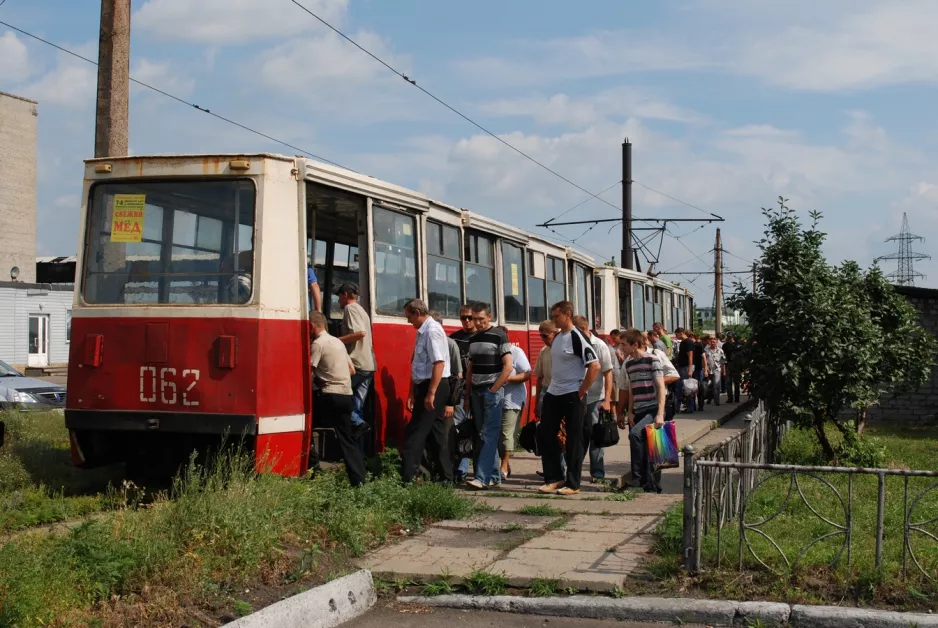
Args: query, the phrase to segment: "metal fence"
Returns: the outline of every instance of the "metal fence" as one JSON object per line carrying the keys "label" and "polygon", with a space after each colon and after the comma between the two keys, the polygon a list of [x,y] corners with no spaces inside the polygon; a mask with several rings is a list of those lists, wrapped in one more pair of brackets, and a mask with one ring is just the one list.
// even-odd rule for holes
{"label": "metal fence", "polygon": [[[910,563],[923,575],[930,579],[938,579],[923,566],[912,547],[913,533],[938,542],[938,535],[925,527],[938,522],[935,508],[928,509],[923,501],[928,494],[938,490],[938,472],[913,470],[825,467],[773,464],[776,451],[789,426],[772,421],[770,414],[762,407],[747,417],[744,430],[720,443],[696,453],[690,445],[684,448],[684,552],[686,568],[694,574],[702,569],[702,549],[704,538],[715,534],[717,547],[715,561],[717,568],[723,564],[723,532],[735,527],[738,534],[738,567],[742,570],[745,556],[750,555],[763,567],[770,568],[753,547],[753,538],[761,539],[776,549],[789,569],[797,566],[811,548],[824,541],[843,536],[843,542],[828,565],[833,566],[845,559],[849,568],[853,561],[853,544],[856,522],[854,516],[854,477],[875,475],[878,479],[875,538],[875,568],[882,568],[886,504],[886,477],[893,476],[903,477],[903,532],[902,563],[903,575],[908,576]],[[787,507],[799,502],[830,529],[814,538],[806,539],[794,560],[790,560],[778,543],[765,529],[766,525],[780,516]],[[789,477],[787,495],[774,512],[755,520],[746,516],[752,500],[767,483],[778,477]],[[843,512],[843,524],[833,521],[819,512],[806,496],[802,484],[808,477],[831,489],[835,507]],[[820,474],[838,474],[847,476],[846,496]],[[910,480],[917,477],[937,479],[914,494],[910,494]]]}

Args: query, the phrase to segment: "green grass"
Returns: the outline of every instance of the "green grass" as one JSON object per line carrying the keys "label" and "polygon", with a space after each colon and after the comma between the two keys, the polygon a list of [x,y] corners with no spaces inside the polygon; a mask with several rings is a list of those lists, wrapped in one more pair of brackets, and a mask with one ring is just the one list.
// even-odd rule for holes
{"label": "green grass", "polygon": [[536,577],[531,580],[529,587],[530,595],[534,597],[550,597],[558,594],[561,589],[560,586],[560,581],[556,579],[552,579]]}
{"label": "green grass", "polygon": [[123,469],[119,466],[92,470],[81,470],[74,467],[70,455],[68,433],[64,424],[64,416],[57,412],[41,412],[24,413],[4,412],[1,418],[6,423],[7,433],[6,443],[0,450],[0,537],[20,529],[82,517],[95,512],[107,510],[126,505],[127,499],[137,499],[130,485],[121,485],[120,480]]}
{"label": "green grass", "polygon": [[[814,515],[799,494],[799,488],[808,504],[829,521],[842,526],[846,524],[845,506],[849,500],[850,480],[846,474],[822,473],[815,478],[799,474],[794,485],[791,474],[764,473],[761,477],[762,483],[751,496],[746,514],[747,525],[778,515],[758,528],[777,542],[785,557],[796,568],[820,568],[832,562],[844,546],[845,538],[842,534],[816,543],[798,561],[798,557],[807,543],[837,529]],[[883,425],[869,428],[864,437],[874,439],[886,447],[887,467],[938,471],[938,429]],[[853,521],[851,569],[857,574],[871,574],[875,569],[875,553],[878,477],[874,475],[855,475],[852,484]],[[903,541],[905,477],[886,476],[882,575],[886,580],[901,573]],[[795,464],[821,460],[811,433],[792,429],[781,449],[781,462]],[[790,569],[779,551],[757,532],[748,531],[746,535],[754,551],[771,570],[788,573]],[[938,543],[923,534],[914,533],[911,541],[913,550],[924,568],[933,575],[938,569]],[[738,565],[739,549],[739,526],[735,523],[724,527],[722,537],[723,560]],[[938,489],[924,494],[912,514],[913,521],[924,521],[938,517]],[[938,478],[909,478],[908,485],[910,503],[930,487],[938,485]],[[717,537],[714,529],[704,538],[703,557],[706,565],[715,566],[717,561]],[[744,564],[749,568],[762,567],[748,550],[744,556]],[[938,535],[938,522],[933,521],[923,528]],[[846,569],[846,552],[836,567]]]}
{"label": "green grass", "polygon": [[320,474],[313,480],[254,474],[252,456],[233,454],[224,456],[207,469],[192,466],[175,482],[169,496],[160,497],[150,508],[116,510],[59,535],[21,535],[0,547],[0,625],[32,626],[57,624],[82,625],[99,622],[109,625],[156,624],[178,625],[194,623],[186,609],[215,612],[223,601],[239,598],[257,582],[270,587],[327,579],[328,574],[342,573],[350,559],[384,542],[401,529],[418,530],[431,520],[465,517],[471,511],[471,503],[449,488],[431,484],[402,485],[395,470],[353,490],[341,470]]}
{"label": "green grass", "polygon": [[437,581],[424,583],[421,587],[421,595],[428,597],[432,597],[454,593],[455,588],[448,579],[442,578]]}
{"label": "green grass", "polygon": [[471,595],[493,596],[502,595],[507,591],[508,585],[508,580],[504,573],[495,573],[479,570],[474,570],[463,582],[464,589]]}
{"label": "green grass", "polygon": [[519,511],[519,514],[531,516],[560,516],[564,514],[563,510],[545,504],[541,505],[527,505],[522,507]]}

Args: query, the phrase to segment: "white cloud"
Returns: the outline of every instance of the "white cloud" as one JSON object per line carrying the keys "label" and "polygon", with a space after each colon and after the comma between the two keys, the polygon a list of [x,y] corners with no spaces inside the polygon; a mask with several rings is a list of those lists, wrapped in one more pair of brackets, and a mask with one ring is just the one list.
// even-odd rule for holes
{"label": "white cloud", "polygon": [[38,101],[41,105],[46,104],[71,109],[88,109],[94,107],[97,82],[97,78],[95,68],[80,61],[63,58],[57,66],[33,83],[22,88],[24,95]]}
{"label": "white cloud", "polygon": [[[736,69],[785,87],[817,91],[871,88],[886,85],[938,82],[938,39],[934,35],[938,19],[938,5],[928,0],[913,0],[904,2],[858,2],[821,21],[812,11],[801,12],[786,5],[793,15],[800,15],[800,22],[784,28],[774,28],[767,37],[764,29],[755,28],[750,31],[761,33],[741,40]],[[761,16],[754,16],[753,21],[767,27],[771,24]]]}
{"label": "white cloud", "polygon": [[699,122],[704,120],[704,116],[661,99],[642,94],[637,90],[626,87],[619,87],[586,97],[576,97],[561,93],[550,96],[538,96],[503,99],[481,104],[478,108],[487,115],[506,117],[530,117],[540,124],[580,128],[594,124],[605,118],[625,119],[629,117],[680,122]]}
{"label": "white cloud", "polygon": [[[256,0],[147,0],[133,15],[134,28],[167,40],[181,40],[210,44],[245,44],[252,40],[282,39],[307,31],[319,31],[325,27],[293,3],[281,0],[275,3]],[[340,23],[347,10],[348,0],[301,0],[302,4],[333,24]]]}
{"label": "white cloud", "polygon": [[[149,60],[144,57],[135,61],[131,69],[131,77],[141,82],[178,96],[183,97],[191,93],[194,87],[194,81],[177,70],[172,70],[168,64]],[[134,93],[153,93],[148,89],[132,83],[131,88]]]}
{"label": "white cloud", "polygon": [[699,69],[710,64],[699,51],[699,45],[690,47],[670,36],[638,31],[601,31],[583,35],[542,40],[526,40],[515,42],[512,56],[490,56],[457,62],[457,67],[475,81],[492,85],[532,85],[574,79],[622,75],[639,72]]}
{"label": "white cloud", "polygon": [[6,31],[0,38],[0,80],[12,82],[19,81],[27,78],[30,73],[29,55],[25,44],[11,31]]}

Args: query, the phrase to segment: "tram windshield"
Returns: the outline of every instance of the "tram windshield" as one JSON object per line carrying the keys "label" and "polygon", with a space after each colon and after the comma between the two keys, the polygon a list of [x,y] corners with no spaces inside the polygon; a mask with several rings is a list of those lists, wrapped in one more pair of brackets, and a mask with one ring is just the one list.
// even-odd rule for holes
{"label": "tram windshield", "polygon": [[167,181],[98,183],[91,189],[85,242],[82,296],[88,304],[142,304],[187,305],[244,304],[250,301],[253,293],[255,204],[255,188],[252,180],[180,181]]}

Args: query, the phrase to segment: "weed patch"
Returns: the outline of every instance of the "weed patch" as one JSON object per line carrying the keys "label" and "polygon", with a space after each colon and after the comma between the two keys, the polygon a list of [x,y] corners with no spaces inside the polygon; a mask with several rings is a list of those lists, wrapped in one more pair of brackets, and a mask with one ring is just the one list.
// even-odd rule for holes
{"label": "weed patch", "polygon": [[558,516],[563,515],[563,511],[557,508],[544,504],[539,504],[537,505],[526,505],[519,510],[519,513],[523,515],[534,516]]}
{"label": "weed patch", "polygon": [[538,578],[533,578],[530,583],[529,590],[530,594],[535,597],[548,597],[556,595],[560,590],[560,581],[556,579]]}
{"label": "weed patch", "polygon": [[508,580],[504,573],[494,573],[486,571],[474,570],[464,581],[463,586],[470,595],[496,596],[504,594],[508,587]]}

